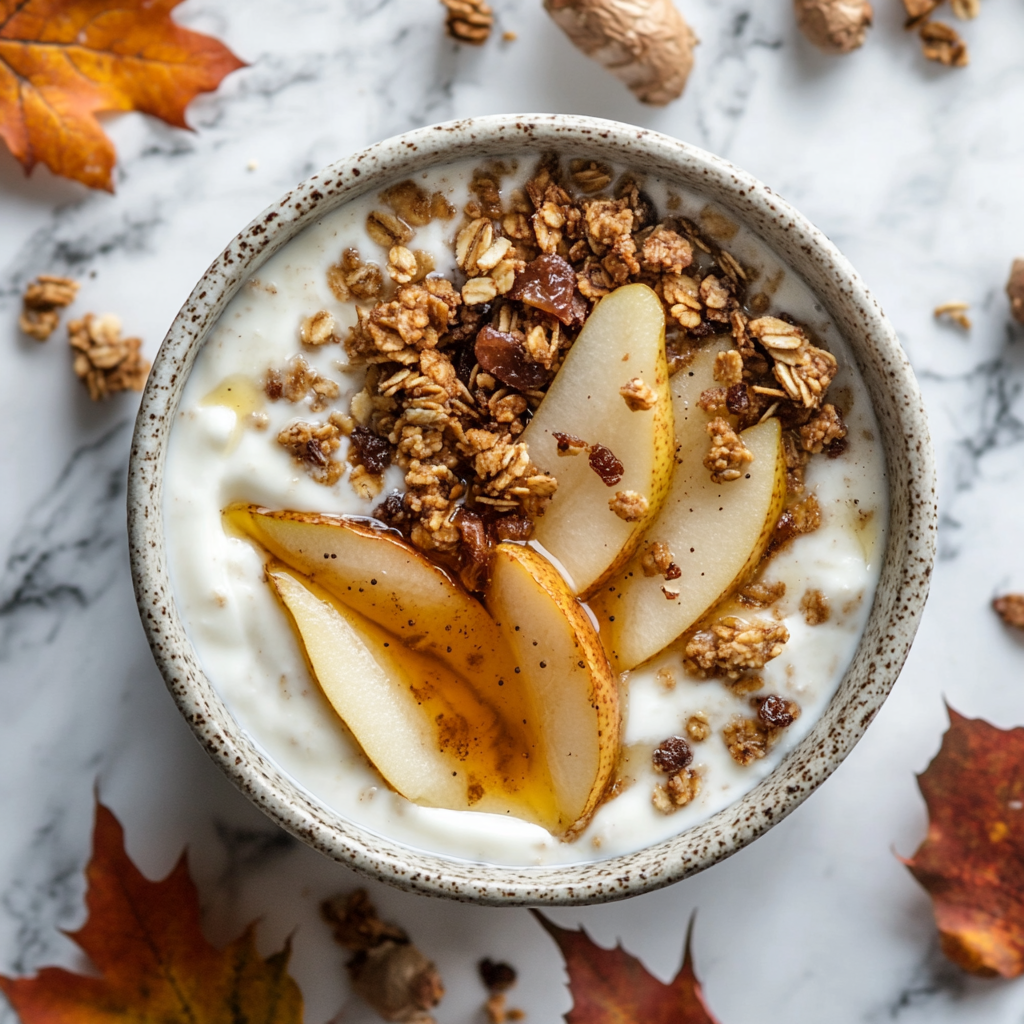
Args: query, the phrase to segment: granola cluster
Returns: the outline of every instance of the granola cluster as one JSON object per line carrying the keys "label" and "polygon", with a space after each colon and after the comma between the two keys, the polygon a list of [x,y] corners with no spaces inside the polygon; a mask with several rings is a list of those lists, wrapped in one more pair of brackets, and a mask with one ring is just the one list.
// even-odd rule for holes
{"label": "granola cluster", "polygon": [[996,597],[992,602],[992,608],[1005,624],[1016,629],[1024,630],[1024,594],[1016,594],[1012,593]]}
{"label": "granola cluster", "polygon": [[[784,422],[791,490],[800,493],[804,466],[813,452],[831,454],[846,435],[840,411],[822,400],[836,370],[836,360],[788,317],[750,316],[745,309],[767,310],[768,298],[760,293],[744,307],[748,273],[730,254],[710,244],[691,221],[659,213],[636,179],[592,160],[562,160],[544,157],[521,189],[503,185],[512,168],[496,162],[475,170],[461,217],[444,196],[407,179],[388,188],[366,220],[367,233],[383,252],[375,262],[349,247],[328,271],[328,286],[338,299],[356,304],[356,324],[342,337],[330,311],[314,311],[301,323],[298,341],[307,349],[342,342],[350,365],[366,367],[365,382],[345,414],[335,410],[323,422],[298,423],[282,432],[278,440],[320,481],[330,485],[342,476],[341,436],[349,436],[350,482],[364,498],[380,494],[389,465],[401,471],[404,488],[386,496],[374,513],[421,549],[457,567],[468,586],[486,584],[488,551],[504,536],[525,537],[557,490],[557,467],[535,465],[521,435],[597,301],[624,283],[645,282],[665,305],[670,368],[679,370],[705,338],[727,334],[733,346],[716,359],[716,409],[707,464],[717,481],[737,480],[752,457],[739,436],[744,428],[774,414]],[[322,411],[338,395],[338,384],[312,371],[300,356],[267,377],[267,393]],[[436,220],[451,222],[456,271],[439,275],[430,254],[414,247],[416,230]],[[591,467],[611,489],[623,477],[623,464],[608,450],[566,434],[559,455],[588,452]],[[616,490],[608,500],[609,510],[629,523],[649,514],[648,498],[639,492]],[[631,410],[651,409],[658,395],[641,377],[630,377],[619,390]],[[645,569],[673,581],[679,570],[652,547]],[[665,586],[666,599],[677,599],[680,591]]]}
{"label": "granola cluster", "polygon": [[801,710],[796,702],[774,694],[751,699],[751,704],[756,710],[756,717],[750,718],[737,717],[723,728],[723,739],[731,757],[740,765],[747,766],[764,757],[786,729],[800,716]]}
{"label": "granola cluster", "polygon": [[80,287],[78,282],[70,278],[45,274],[40,274],[34,282],[28,284],[22,298],[22,309],[19,319],[19,328],[26,334],[41,342],[47,340],[59,324],[60,315],[59,311],[73,302]]}
{"label": "granola cluster", "polygon": [[753,454],[747,449],[740,436],[734,431],[729,422],[720,416],[708,423],[706,429],[711,441],[711,447],[704,459],[704,465],[711,473],[712,480],[716,483],[723,483],[738,479],[743,475],[745,468],[753,459]]}
{"label": "granola cluster", "polygon": [[794,497],[803,492],[805,467],[811,455],[823,453],[835,459],[847,449],[847,430],[840,408],[823,400],[838,368],[835,356],[812,343],[805,331],[785,315],[748,318],[742,311],[733,310],[729,322],[735,347],[717,355],[713,374],[720,385],[704,390],[697,403],[704,411],[716,417],[706,427],[712,443],[704,462],[716,484],[741,478],[752,457],[740,438],[741,431],[770,417],[778,417],[783,428],[783,440],[787,469],[787,492]]}
{"label": "granola cluster", "polygon": [[827,597],[818,588],[809,588],[804,594],[800,602],[800,608],[808,625],[818,625],[828,621],[831,615],[831,606]]}
{"label": "granola cluster", "polygon": [[[921,42],[923,55],[928,59],[949,67],[966,67],[970,61],[966,44],[956,30],[946,22],[932,20],[932,15],[941,4],[943,0],[903,0],[907,16],[904,27],[908,30],[917,30]],[[952,13],[962,21],[975,19],[980,12],[980,0],[951,0]]]}
{"label": "granola cluster", "polygon": [[780,623],[757,619],[746,620],[733,616],[724,616],[706,629],[697,631],[686,643],[684,651],[684,665],[691,674],[704,678],[720,676],[736,680],[746,670],[757,670],[782,653],[783,646],[789,639],[788,629]]}
{"label": "granola cluster", "polygon": [[669,814],[690,803],[700,793],[701,777],[699,772],[688,767],[694,758],[686,739],[679,736],[673,736],[661,742],[652,755],[652,763],[655,770],[668,776],[665,783],[655,786],[652,795],[652,803],[662,814]]}
{"label": "granola cluster", "polygon": [[141,354],[142,340],[136,337],[125,338],[121,336],[121,321],[112,313],[98,317],[87,313],[83,318],[68,323],[69,342],[73,355],[73,370],[85,385],[92,400],[101,400],[117,392],[127,390],[141,391],[149,374],[150,364]]}
{"label": "granola cluster", "polygon": [[448,35],[454,40],[475,45],[482,45],[489,37],[494,21],[492,9],[484,0],[441,0],[447,9],[446,28]]}

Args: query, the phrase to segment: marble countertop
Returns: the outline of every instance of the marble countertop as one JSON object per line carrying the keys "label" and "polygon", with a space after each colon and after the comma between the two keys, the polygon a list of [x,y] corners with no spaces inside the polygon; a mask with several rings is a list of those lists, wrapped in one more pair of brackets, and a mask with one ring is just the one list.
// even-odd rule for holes
{"label": "marble countertop", "polygon": [[[1024,983],[969,980],[941,958],[927,897],[897,860],[923,838],[926,815],[913,778],[936,752],[946,721],[943,702],[1006,727],[1024,722],[1024,645],[1006,632],[987,606],[997,592],[1024,588],[1024,546],[1017,541],[1024,490],[1024,329],[1011,325],[1002,289],[1013,257],[1024,255],[1023,6],[1015,0],[984,0],[982,17],[964,27],[972,66],[955,72],[924,62],[894,0],[881,3],[867,47],[843,60],[822,57],[797,34],[787,0],[685,0],[679,5],[703,39],[686,98],[662,110],[647,109],[568,44],[534,0],[496,0],[499,28],[519,35],[478,50],[456,47],[439,31],[443,13],[433,0],[250,0],[187,0],[178,19],[217,35],[250,64],[189,109],[193,135],[133,113],[106,122],[119,151],[116,195],[94,194],[39,170],[28,180],[5,150],[0,153],[0,399],[6,486],[0,488],[0,808],[0,970],[19,974],[49,963],[80,964],[75,948],[58,930],[79,925],[95,787],[126,825],[130,853],[150,876],[164,874],[187,843],[211,940],[225,942],[256,916],[264,952],[294,933],[293,970],[305,993],[308,1021],[370,1021],[373,1015],[348,995],[340,951],[317,916],[319,900],[362,881],[279,831],[225,781],[194,740],[163,687],[138,622],[129,578],[123,509],[125,468],[137,395],[94,406],[72,374],[62,332],[42,346],[16,332],[17,297],[37,272],[69,273],[85,282],[75,310],[116,311],[151,356],[193,283],[239,227],[298,180],[368,143],[429,122],[502,111],[581,112],[645,125],[714,151],[761,178],[810,217],[848,256],[891,316],[918,374],[931,416],[941,479],[940,557],[924,622],[902,678],[864,739],[830,781],[785,822],[727,862],[667,890],[614,905],[551,912],[560,924],[582,923],[604,945],[620,940],[664,980],[676,971],[689,914],[698,907],[694,952],[709,1003],[722,1022],[1019,1022],[1024,1015]],[[570,1002],[554,947],[525,910],[484,909],[433,901],[370,884],[374,897],[437,960],[450,992],[437,1013],[441,1024],[478,1020],[483,994],[473,969],[481,955],[509,959],[522,973],[515,1000],[536,1024],[558,1021]],[[934,322],[931,308],[953,298],[972,303],[970,333]]]}

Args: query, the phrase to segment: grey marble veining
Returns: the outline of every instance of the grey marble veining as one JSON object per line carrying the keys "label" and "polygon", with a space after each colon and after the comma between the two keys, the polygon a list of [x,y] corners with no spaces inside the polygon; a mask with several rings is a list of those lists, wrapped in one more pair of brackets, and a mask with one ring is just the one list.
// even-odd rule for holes
{"label": "grey marble veining", "polygon": [[[233,233],[294,183],[332,160],[388,135],[449,117],[520,110],[584,112],[645,125],[719,152],[783,193],[837,242],[882,301],[920,375],[938,448],[942,491],[941,558],[921,632],[903,677],[867,736],[833,778],[798,812],[734,858],[669,890],[612,906],[552,912],[561,924],[583,923],[602,944],[620,940],[666,981],[678,966],[688,914],[699,907],[695,953],[708,998],[722,1022],[1018,1023],[1024,1018],[1024,985],[964,978],[940,956],[927,899],[893,854],[910,854],[924,834],[925,816],[914,778],[935,752],[946,721],[942,701],[1005,726],[1024,723],[1024,642],[1007,634],[986,606],[995,592],[1024,586],[1024,546],[1018,541],[1024,496],[1024,329],[1010,325],[1002,289],[1011,259],[1024,253],[1024,136],[1019,129],[1024,102],[1024,9],[1017,0],[984,0],[981,18],[962,28],[973,52],[971,68],[953,72],[924,63],[895,3],[876,4],[877,24],[864,50],[840,60],[822,57],[798,37],[787,1],[679,0],[702,41],[687,95],[665,110],[648,110],[571,47],[534,0],[497,0],[498,34],[481,50],[455,46],[440,33],[441,9],[433,0],[253,0],[188,0],[178,11],[183,24],[221,36],[249,65],[190,108],[191,134],[133,114],[105,121],[119,151],[116,195],[91,194],[40,169],[27,182],[10,156],[0,151],[0,387],[6,435],[0,496],[0,805],[0,969],[20,973],[48,963],[82,964],[60,929],[78,926],[95,788],[122,818],[131,853],[149,875],[165,874],[187,843],[211,939],[225,942],[256,916],[265,953],[294,933],[294,971],[306,994],[310,1023],[373,1018],[347,995],[341,956],[317,914],[320,899],[358,884],[353,875],[281,834],[225,782],[198,747],[163,690],[138,625],[128,576],[122,505],[133,395],[94,407],[73,378],[62,332],[42,346],[16,333],[19,289],[37,272],[68,272],[84,282],[71,313],[116,311],[151,354],[199,275]],[[450,991],[438,1014],[441,1024],[476,1021],[483,996],[472,965],[482,955],[508,958],[522,971],[515,999],[537,1024],[557,1021],[569,1004],[557,955],[528,914],[432,902],[373,885],[375,898],[438,960]],[[970,333],[933,322],[931,308],[952,298],[972,303]]]}

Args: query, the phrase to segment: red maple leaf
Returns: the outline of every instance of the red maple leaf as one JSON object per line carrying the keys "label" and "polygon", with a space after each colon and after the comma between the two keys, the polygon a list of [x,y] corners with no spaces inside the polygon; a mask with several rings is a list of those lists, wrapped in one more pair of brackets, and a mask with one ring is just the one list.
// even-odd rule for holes
{"label": "red maple leaf", "polygon": [[44,968],[33,978],[0,977],[0,986],[24,1024],[108,1024],[175,1021],[196,1024],[301,1024],[302,995],[287,970],[290,946],[264,960],[255,949],[253,926],[220,951],[203,937],[197,893],[184,854],[166,879],[155,882],[146,879],[125,853],[123,829],[109,809],[97,803],[92,860],[86,868],[88,917],[83,927],[69,936],[91,959],[100,976],[85,976],[55,967]]}
{"label": "red maple leaf", "polygon": [[980,719],[967,719],[949,707],[950,725],[937,755],[917,780],[929,812],[928,835],[912,857],[902,861],[931,896],[944,954],[964,969],[978,975],[1014,977],[1024,972],[1024,728],[1002,730]]}
{"label": "red maple leaf", "polygon": [[214,90],[228,73],[245,65],[218,40],[174,24],[169,14],[182,0],[0,0],[0,137],[29,173],[37,162],[45,163],[53,172],[93,187],[113,190],[111,173],[117,154],[96,118],[98,112],[138,110],[185,129],[185,108],[198,93]]}
{"label": "red maple leaf", "polygon": [[558,945],[565,959],[574,1006],[564,1017],[567,1024],[719,1024],[705,1003],[700,985],[694,973],[691,949],[693,918],[687,931],[682,967],[667,986],[650,974],[639,960],[624,950],[620,944],[609,950],[596,945],[583,929],[571,930],[560,928],[535,909],[534,914]]}

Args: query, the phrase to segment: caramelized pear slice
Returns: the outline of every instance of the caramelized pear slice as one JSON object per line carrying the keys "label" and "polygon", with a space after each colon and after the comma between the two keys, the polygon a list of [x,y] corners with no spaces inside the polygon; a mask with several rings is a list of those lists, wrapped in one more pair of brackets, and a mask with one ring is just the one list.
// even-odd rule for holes
{"label": "caramelized pear slice", "polygon": [[395,637],[315,584],[273,561],[267,568],[267,576],[291,620],[317,682],[371,762],[391,787],[418,805],[515,815],[548,828],[558,828],[560,820],[542,759],[524,742],[525,732],[519,723],[509,723],[466,682],[432,657],[403,646]]}
{"label": "caramelized pear slice", "polygon": [[[743,442],[755,457],[740,480],[714,484],[702,462],[710,443],[705,428],[710,418],[697,404],[701,391],[716,384],[711,373],[715,355],[726,347],[719,343],[700,351],[690,365],[672,378],[678,456],[671,490],[661,512],[650,526],[643,541],[666,543],[682,573],[679,578],[668,582],[661,576],[645,577],[636,556],[622,575],[606,585],[591,603],[601,619],[611,659],[619,670],[629,669],[649,659],[690,628],[715,605],[742,583],[765,551],[785,499],[785,466],[779,421],[773,418],[742,431]],[[664,591],[679,594],[673,600]]]}
{"label": "caramelized pear slice", "polygon": [[[589,318],[522,437],[535,464],[558,478],[558,489],[544,516],[537,521],[534,538],[565,568],[578,594],[585,597],[624,566],[667,496],[673,469],[673,421],[664,343],[665,320],[661,301],[647,285],[634,284],[620,287],[599,302]],[[609,486],[590,465],[586,453],[560,458],[555,433],[568,434],[607,447],[622,464],[622,478]],[[634,521],[625,521],[609,508],[609,502],[618,491],[634,491],[647,502],[647,512]],[[653,390],[653,405],[633,410],[619,391],[636,377]]]}
{"label": "caramelized pear slice", "polygon": [[537,733],[551,779],[559,826],[551,831],[570,838],[585,827],[607,785],[616,760],[619,742],[620,718],[617,685],[595,627],[587,613],[553,565],[531,547],[504,542],[498,546],[487,604],[513,649],[520,667],[515,683],[526,690],[539,715]]}
{"label": "caramelized pear slice", "polygon": [[312,580],[347,605],[396,636],[406,647],[429,654],[476,686],[482,697],[518,720],[529,717],[530,709],[521,705],[514,688],[506,686],[514,671],[515,659],[486,609],[444,570],[406,543],[400,536],[367,520],[294,511],[272,511],[252,505],[238,505],[225,509],[224,518],[231,527],[262,545],[277,559]]}

